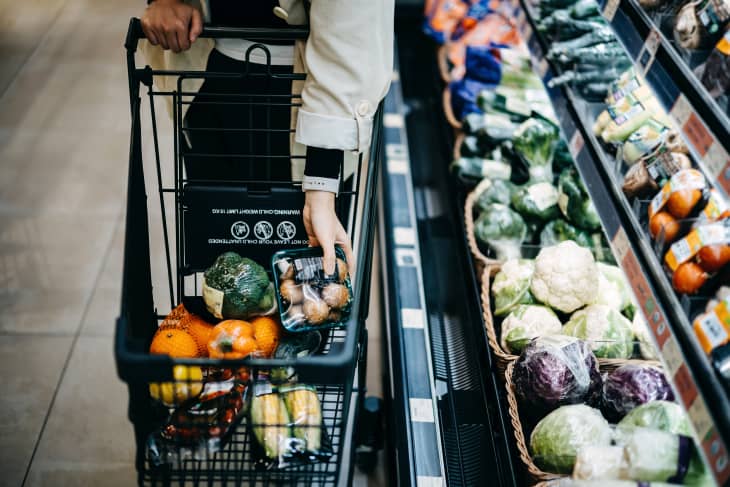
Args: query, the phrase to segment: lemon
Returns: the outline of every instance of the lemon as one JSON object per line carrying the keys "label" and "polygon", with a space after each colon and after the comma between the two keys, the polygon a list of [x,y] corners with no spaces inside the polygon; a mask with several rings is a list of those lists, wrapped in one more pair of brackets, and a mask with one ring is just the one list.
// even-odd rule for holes
{"label": "lemon", "polygon": [[150,395],[154,398],[171,407],[178,405],[186,400],[197,396],[201,393],[203,385],[202,380],[203,376],[201,367],[192,366],[177,365],[173,367],[173,377],[175,382],[153,383],[149,384]]}

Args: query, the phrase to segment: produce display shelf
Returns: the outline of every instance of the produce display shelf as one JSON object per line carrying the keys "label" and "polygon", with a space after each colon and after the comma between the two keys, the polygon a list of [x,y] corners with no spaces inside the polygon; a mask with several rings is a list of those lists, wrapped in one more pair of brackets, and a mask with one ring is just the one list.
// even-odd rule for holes
{"label": "produce display shelf", "polygon": [[447,168],[452,142],[440,111],[436,64],[429,51],[416,48],[420,41],[420,9],[414,18],[401,18],[396,27],[397,70],[384,106],[384,132],[385,164],[379,193],[381,266],[384,284],[384,302],[388,368],[390,372],[387,419],[392,441],[388,443],[392,485],[455,486],[477,485],[489,477],[492,485],[511,487],[522,484],[515,482],[510,446],[511,435],[506,428],[506,404],[499,395],[486,342],[481,337],[478,289],[461,228],[458,224],[458,210]]}
{"label": "produce display shelf", "polygon": [[695,338],[683,305],[677,297],[655,255],[645,230],[641,228],[635,212],[621,192],[620,185],[612,176],[615,172],[613,161],[607,156],[592,132],[592,120],[585,117],[591,111],[589,105],[567,88],[547,88],[547,82],[557,74],[542,55],[547,49],[546,42],[537,35],[532,7],[526,3],[521,6],[524,14],[518,17],[518,27],[524,36],[536,71],[542,77],[576,165],[600,217],[618,264],[625,273],[646,319],[677,396],[688,414],[700,442],[705,461],[719,485],[725,485],[730,479],[727,444],[730,431],[730,402],[707,358]]}
{"label": "produce display shelf", "polygon": [[730,119],[727,114],[710,95],[671,43],[641,7],[636,0],[598,0],[600,9],[629,55],[653,89],[657,97],[683,133],[695,158],[708,179],[730,200]]}

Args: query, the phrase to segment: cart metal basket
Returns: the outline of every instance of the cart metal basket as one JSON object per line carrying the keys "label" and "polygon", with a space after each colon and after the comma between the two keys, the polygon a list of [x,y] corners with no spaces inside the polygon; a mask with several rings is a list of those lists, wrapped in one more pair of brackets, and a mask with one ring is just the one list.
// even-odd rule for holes
{"label": "cart metal basket", "polygon": [[[368,308],[375,216],[375,195],[381,151],[381,111],[376,114],[371,149],[359,158],[351,178],[342,185],[336,208],[352,239],[357,259],[352,283],[354,292],[350,318],[345,327],[324,335],[318,353],[294,359],[177,359],[148,353],[149,345],[162,320],[181,302],[189,309],[204,309],[201,294],[201,274],[217,255],[230,249],[251,257],[268,269],[270,255],[283,248],[302,246],[294,236],[301,233],[302,185],[275,174],[275,167],[305,156],[292,155],[277,145],[294,130],[271,125],[274,110],[289,110],[302,104],[296,89],[306,77],[304,73],[282,72],[270,63],[271,55],[265,44],[306,39],[307,28],[267,29],[204,27],[201,38],[241,38],[253,42],[245,56],[258,49],[266,57],[266,64],[246,63],[242,72],[164,71],[138,65],[135,55],[144,36],[138,19],[131,19],[126,43],[131,113],[131,131],[121,314],[116,323],[115,352],[118,376],[129,385],[129,418],[134,427],[137,448],[136,463],[139,485],[345,485],[350,483],[353,448],[347,448],[354,436],[352,429],[363,395],[367,338],[365,324]],[[291,462],[288,466],[262,467],[260,448],[252,436],[257,425],[244,413],[253,393],[251,384],[238,384],[244,391],[234,419],[226,419],[227,434],[194,449],[165,447],[168,453],[162,456],[153,440],[170,412],[150,396],[149,384],[173,381],[174,366],[200,367],[207,378],[215,369],[255,378],[283,368],[293,372],[299,383],[314,386],[320,402],[322,425],[303,425],[326,432],[321,436],[331,443],[331,457],[314,462]],[[230,133],[243,138],[256,139],[256,152],[225,154],[243,169],[234,178],[193,175],[186,163],[197,158],[212,166],[224,153],[194,151],[189,138],[196,133]],[[265,85],[272,80],[283,80],[296,88],[289,94],[259,92],[213,93],[198,97],[188,83],[218,79],[237,83],[256,78]],[[183,113],[193,104],[239,106],[248,119],[238,127],[189,126]],[[172,116],[172,139],[158,128],[169,114],[162,112],[165,100]],[[175,387],[195,387],[199,378],[175,374]],[[155,187],[160,209],[148,208],[147,190]],[[150,236],[162,231],[163,250],[154,247]],[[174,80],[173,89],[158,89],[164,77]],[[142,109],[149,110],[151,125],[142,121]],[[290,429],[291,424],[275,426]]]}

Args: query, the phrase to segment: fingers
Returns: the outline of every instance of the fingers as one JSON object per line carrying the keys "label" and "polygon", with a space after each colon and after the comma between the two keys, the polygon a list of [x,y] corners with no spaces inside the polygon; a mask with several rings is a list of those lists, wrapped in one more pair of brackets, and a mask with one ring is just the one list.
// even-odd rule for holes
{"label": "fingers", "polygon": [[180,47],[177,38],[177,31],[174,27],[165,31],[165,35],[169,49],[176,53],[180,52]]}
{"label": "fingers", "polygon": [[330,275],[335,272],[336,260],[336,256],[335,252],[334,241],[322,245],[323,255],[323,264],[326,275]]}
{"label": "fingers", "polygon": [[354,278],[356,263],[349,236],[347,234],[344,229],[340,226],[338,233],[338,237],[336,243],[341,247],[344,252],[349,272]]}
{"label": "fingers", "polygon": [[176,37],[180,51],[184,51],[190,48],[190,44],[189,35],[187,30],[176,29]]}
{"label": "fingers", "polygon": [[203,25],[201,13],[198,9],[194,8],[192,12],[190,32],[189,38],[191,44],[194,42],[202,32]]}

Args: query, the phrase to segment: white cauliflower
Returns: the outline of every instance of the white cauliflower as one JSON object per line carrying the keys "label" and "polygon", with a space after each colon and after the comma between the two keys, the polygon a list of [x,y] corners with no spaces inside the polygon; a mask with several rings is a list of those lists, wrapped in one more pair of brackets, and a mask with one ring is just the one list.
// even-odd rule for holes
{"label": "white cauliflower", "polygon": [[550,308],[539,305],[519,305],[503,320],[501,327],[501,338],[500,342],[503,349],[511,353],[519,354],[529,341],[535,337],[560,333],[562,325],[558,318]]}
{"label": "white cauliflower", "polygon": [[537,300],[565,313],[569,313],[595,300],[598,290],[598,279],[599,271],[594,259],[593,255],[589,249],[579,246],[575,242],[568,240],[553,246],[541,249],[534,263],[535,268],[530,290]]}
{"label": "white cauliflower", "polygon": [[597,264],[599,270],[598,283],[598,289],[595,300],[590,304],[601,304],[609,306],[619,311],[624,309],[631,305],[631,297],[628,284],[622,270],[616,266],[606,264],[599,262]]}

